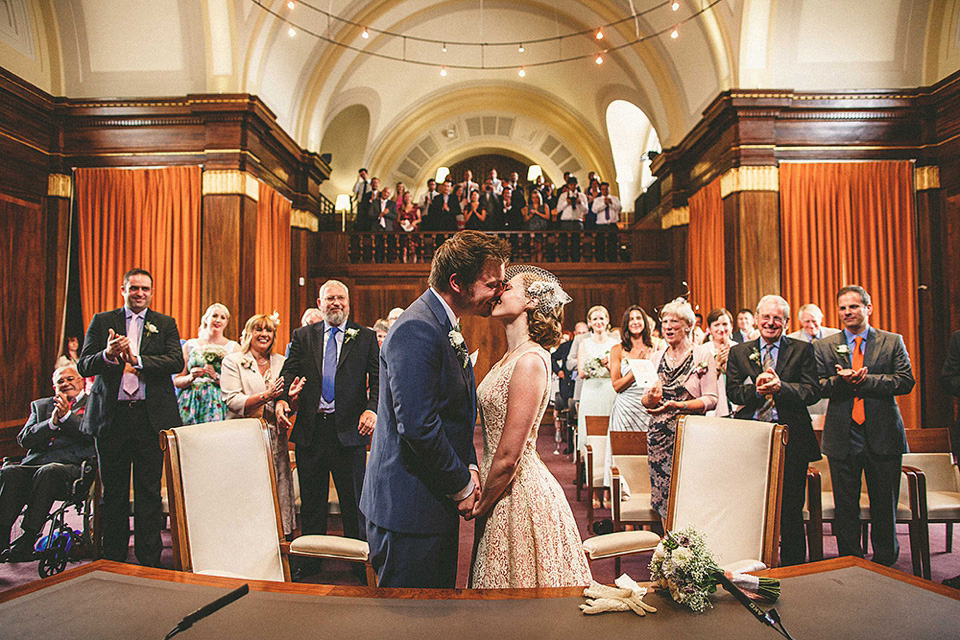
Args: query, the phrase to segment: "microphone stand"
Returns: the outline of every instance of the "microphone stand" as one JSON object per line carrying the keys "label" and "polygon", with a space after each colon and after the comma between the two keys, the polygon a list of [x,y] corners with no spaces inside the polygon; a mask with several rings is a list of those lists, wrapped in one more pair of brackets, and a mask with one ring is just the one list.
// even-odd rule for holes
{"label": "microphone stand", "polygon": [[166,635],[164,640],[168,640],[177,634],[189,628],[198,621],[210,615],[238,599],[244,596],[249,592],[249,584],[245,584],[206,605],[185,617]]}
{"label": "microphone stand", "polygon": [[743,591],[727,578],[723,571],[715,571],[713,576],[722,587],[727,591],[759,621],[765,625],[771,627],[782,636],[788,640],[793,640],[789,633],[785,629],[776,608],[771,608],[768,612],[762,609],[746,595]]}

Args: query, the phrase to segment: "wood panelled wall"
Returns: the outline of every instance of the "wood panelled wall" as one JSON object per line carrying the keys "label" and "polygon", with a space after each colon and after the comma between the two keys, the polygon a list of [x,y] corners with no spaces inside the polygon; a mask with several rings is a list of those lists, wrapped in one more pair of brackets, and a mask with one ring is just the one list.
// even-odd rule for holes
{"label": "wood panelled wall", "polygon": [[960,280],[951,276],[960,270],[960,71],[930,87],[914,89],[823,93],[737,89],[721,93],[705,111],[703,118],[678,146],[666,150],[654,160],[652,170],[660,180],[662,198],[659,207],[634,226],[640,228],[671,226],[675,229],[685,229],[683,214],[689,197],[717,177],[723,177],[727,309],[752,307],[763,294],[780,292],[780,247],[769,238],[780,238],[777,174],[769,170],[784,162],[911,160],[915,162],[917,243],[920,279],[921,352],[916,359],[915,374],[920,382],[923,426],[944,426],[954,420],[954,402],[943,394],[938,382],[949,334],[960,327]]}

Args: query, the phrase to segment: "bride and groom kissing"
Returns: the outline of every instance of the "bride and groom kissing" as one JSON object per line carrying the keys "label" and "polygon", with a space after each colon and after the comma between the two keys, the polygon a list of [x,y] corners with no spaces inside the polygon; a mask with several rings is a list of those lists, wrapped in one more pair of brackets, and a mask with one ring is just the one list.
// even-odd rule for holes
{"label": "bride and groom kissing", "polygon": [[[454,234],[434,253],[428,289],[395,321],[380,350],[379,408],[359,507],[365,516],[370,556],[381,587],[455,588],[456,582],[460,518],[478,520],[469,587],[492,588],[586,585],[591,581],[578,530],[562,489],[536,454],[537,429],[547,405],[550,367],[548,349],[559,342],[564,304],[570,300],[553,274],[535,267],[507,266],[509,246],[504,240],[472,230]],[[507,329],[507,352],[476,388],[473,366],[459,330],[459,316],[497,317]],[[479,461],[473,444],[474,428],[478,407],[482,418],[484,452]]]}

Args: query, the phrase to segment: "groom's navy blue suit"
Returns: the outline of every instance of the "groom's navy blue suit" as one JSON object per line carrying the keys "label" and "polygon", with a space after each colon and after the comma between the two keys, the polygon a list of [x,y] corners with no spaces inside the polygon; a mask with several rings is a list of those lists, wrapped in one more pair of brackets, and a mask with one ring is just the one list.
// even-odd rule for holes
{"label": "groom's navy blue suit", "polygon": [[455,587],[457,564],[459,517],[456,503],[451,497],[470,485],[469,465],[477,462],[473,439],[476,410],[476,392],[472,364],[462,362],[450,339],[451,324],[444,306],[429,289],[402,314],[389,331],[380,351],[379,407],[360,505],[367,520],[367,533],[372,562],[378,574],[378,587]]}

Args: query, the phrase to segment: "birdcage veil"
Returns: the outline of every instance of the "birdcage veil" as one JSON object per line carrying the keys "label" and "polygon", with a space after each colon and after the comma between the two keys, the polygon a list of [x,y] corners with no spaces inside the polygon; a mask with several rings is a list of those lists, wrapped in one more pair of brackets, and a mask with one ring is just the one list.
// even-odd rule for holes
{"label": "birdcage veil", "polygon": [[506,269],[505,275],[508,281],[518,274],[529,274],[533,275],[532,282],[526,283],[525,290],[526,294],[538,301],[536,310],[542,313],[549,313],[569,303],[572,299],[563,289],[557,277],[547,270],[531,265],[512,265]]}

